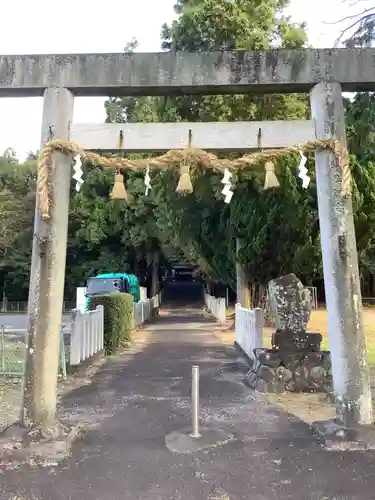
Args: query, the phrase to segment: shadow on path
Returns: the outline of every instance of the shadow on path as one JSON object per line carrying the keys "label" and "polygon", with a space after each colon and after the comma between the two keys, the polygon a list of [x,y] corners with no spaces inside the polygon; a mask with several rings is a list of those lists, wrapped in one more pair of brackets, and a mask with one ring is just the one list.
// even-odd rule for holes
{"label": "shadow on path", "polygon": [[[319,447],[305,424],[257,399],[242,383],[245,367],[227,356],[212,334],[215,325],[195,312],[188,320],[177,315],[162,317],[148,327],[152,332],[151,342],[139,352],[122,354],[110,358],[94,378],[92,384],[74,391],[63,402],[62,415],[65,420],[81,421],[90,427],[83,438],[74,444],[71,457],[57,467],[23,469],[0,475],[0,499],[5,500],[15,498],[45,500],[201,500],[277,500],[369,500],[374,498],[375,484],[375,455],[369,452],[336,453],[326,452]],[[165,435],[190,426],[190,385],[192,364],[199,364],[201,377],[201,423],[233,433],[237,439],[222,446],[188,455],[173,454],[165,447]]]}

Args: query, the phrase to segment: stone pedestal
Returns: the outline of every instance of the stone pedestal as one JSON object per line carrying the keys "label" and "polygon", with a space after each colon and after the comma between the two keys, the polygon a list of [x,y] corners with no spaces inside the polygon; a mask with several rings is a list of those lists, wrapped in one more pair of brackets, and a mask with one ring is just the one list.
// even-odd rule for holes
{"label": "stone pedestal", "polygon": [[260,392],[267,392],[278,393],[286,391],[300,392],[313,391],[328,392],[331,387],[331,361],[329,352],[321,350],[322,335],[318,333],[307,333],[306,328],[311,312],[311,294],[294,274],[290,274],[269,282],[269,296],[278,328],[272,337],[272,349],[254,349],[255,363],[247,375],[245,380],[248,386]]}

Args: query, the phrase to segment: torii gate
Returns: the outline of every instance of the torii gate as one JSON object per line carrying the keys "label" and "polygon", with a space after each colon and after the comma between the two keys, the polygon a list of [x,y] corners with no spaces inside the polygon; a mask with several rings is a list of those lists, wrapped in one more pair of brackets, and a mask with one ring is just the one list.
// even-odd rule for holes
{"label": "torii gate", "polygon": [[[337,138],[346,148],[345,124],[342,91],[375,91],[375,50],[327,49],[301,50],[273,50],[263,54],[246,52],[127,54],[36,55],[0,56],[0,97],[21,96],[44,96],[42,134],[42,146],[52,138],[69,139],[72,124],[74,95],[78,96],[261,93],[310,93],[311,111],[315,137],[319,139]],[[370,424],[373,420],[369,377],[364,338],[361,295],[351,198],[341,196],[342,173],[336,157],[330,150],[316,152],[316,177],[329,333],[331,341],[333,374],[338,416],[346,423]],[[49,382],[57,380],[59,331],[62,317],[55,312],[62,310],[67,235],[71,156],[55,152],[53,156],[51,218],[44,222],[37,203],[35,222],[28,316],[28,334],[31,339],[36,339],[36,350],[29,349],[29,365],[32,369],[26,381],[25,390],[27,415],[32,421],[46,426],[54,423],[56,404],[56,385]]]}

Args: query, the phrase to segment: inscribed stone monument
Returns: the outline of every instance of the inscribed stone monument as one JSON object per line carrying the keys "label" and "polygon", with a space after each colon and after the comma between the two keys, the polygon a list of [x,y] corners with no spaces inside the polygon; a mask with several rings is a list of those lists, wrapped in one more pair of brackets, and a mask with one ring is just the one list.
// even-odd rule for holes
{"label": "inscribed stone monument", "polygon": [[270,306],[275,318],[277,330],[289,331],[297,334],[305,331],[310,317],[312,306],[312,301],[310,292],[302,283],[295,274],[292,273],[278,278],[269,282],[268,287]]}

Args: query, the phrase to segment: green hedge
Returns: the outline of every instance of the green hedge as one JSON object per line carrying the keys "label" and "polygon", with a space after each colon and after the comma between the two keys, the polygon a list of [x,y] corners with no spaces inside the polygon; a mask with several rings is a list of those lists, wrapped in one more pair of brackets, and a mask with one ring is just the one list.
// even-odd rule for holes
{"label": "green hedge", "polygon": [[89,309],[95,309],[97,305],[103,305],[104,309],[104,345],[105,353],[109,355],[116,352],[118,348],[124,347],[131,341],[131,332],[133,324],[133,299],[132,295],[125,293],[116,292],[109,294],[96,296],[89,298]]}

